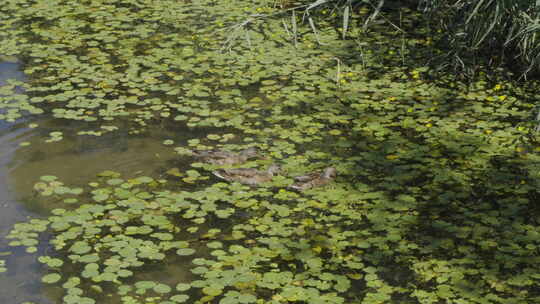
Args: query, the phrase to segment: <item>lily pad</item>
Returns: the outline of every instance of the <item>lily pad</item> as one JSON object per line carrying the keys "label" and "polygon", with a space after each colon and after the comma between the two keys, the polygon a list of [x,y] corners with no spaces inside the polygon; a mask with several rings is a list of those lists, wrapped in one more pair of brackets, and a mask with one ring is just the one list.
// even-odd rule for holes
{"label": "lily pad", "polygon": [[50,273],[52,274],[48,274],[42,277],[42,282],[50,284],[58,282],[61,278],[61,275],[57,273]]}

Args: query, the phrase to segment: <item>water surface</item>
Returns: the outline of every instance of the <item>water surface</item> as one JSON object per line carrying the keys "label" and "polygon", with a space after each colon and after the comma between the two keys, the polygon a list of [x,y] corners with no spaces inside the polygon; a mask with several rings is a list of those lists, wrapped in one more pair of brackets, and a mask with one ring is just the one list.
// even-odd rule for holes
{"label": "water surface", "polygon": [[[70,186],[83,185],[94,179],[98,173],[107,170],[117,171],[128,177],[144,175],[155,176],[159,173],[160,164],[169,163],[175,159],[176,155],[171,147],[163,145],[163,140],[183,136],[157,128],[156,132],[149,131],[147,136],[132,136],[116,131],[99,136],[74,136],[75,131],[90,127],[85,122],[71,122],[55,119],[37,120],[20,120],[14,123],[0,122],[0,253],[4,254],[0,259],[6,260],[8,271],[0,275],[0,304],[18,304],[27,301],[44,304],[61,302],[62,289],[52,288],[39,282],[45,270],[37,260],[37,255],[52,254],[52,250],[44,245],[38,248],[38,252],[30,254],[19,248],[9,247],[6,236],[15,223],[24,221],[29,217],[45,217],[50,214],[50,210],[61,206],[61,202],[53,198],[45,199],[38,197],[32,188],[42,175],[53,175]],[[22,73],[18,71],[18,65],[14,63],[1,63],[0,68],[0,85],[8,78],[24,79]],[[66,136],[62,141],[46,143],[51,131],[62,131]],[[29,146],[20,146],[24,142],[29,142]],[[30,123],[38,125],[31,128]]]}

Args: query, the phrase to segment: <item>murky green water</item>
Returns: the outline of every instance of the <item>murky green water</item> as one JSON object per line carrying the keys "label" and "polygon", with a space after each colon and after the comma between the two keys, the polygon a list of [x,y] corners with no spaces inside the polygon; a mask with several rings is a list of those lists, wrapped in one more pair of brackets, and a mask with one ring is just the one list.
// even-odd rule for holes
{"label": "murky green water", "polygon": [[[53,119],[45,120],[25,121],[21,119],[15,123],[0,122],[0,253],[4,253],[9,272],[0,275],[0,303],[21,303],[25,301],[32,301],[45,304],[60,301],[61,289],[47,287],[41,283],[44,267],[36,261],[37,256],[52,252],[42,244],[37,253],[25,253],[23,248],[9,247],[6,236],[15,223],[24,221],[28,217],[46,217],[52,209],[62,206],[61,202],[50,199],[37,198],[33,186],[40,176],[53,174],[60,179],[73,185],[83,185],[94,178],[100,171],[111,170],[130,176],[146,175],[155,176],[162,173],[160,164],[174,162],[174,150],[162,144],[165,138],[181,138],[186,136],[168,131],[156,126],[145,136],[129,136],[120,132],[115,132],[100,136],[78,136],[70,137],[58,142],[45,143],[51,130],[84,129],[85,123],[70,123]],[[165,268],[149,270],[139,279],[159,279],[165,273],[169,273],[168,277],[181,277],[185,272],[180,263],[174,263]],[[17,69],[17,64],[5,63],[0,65],[0,86],[3,78],[15,78],[22,79],[22,75]],[[29,123],[38,124],[40,128],[30,128]],[[31,143],[22,147],[20,143]]]}
{"label": "murky green water", "polygon": [[[65,139],[59,142],[43,144],[45,134],[26,127],[28,123],[24,122],[4,129],[0,141],[1,152],[0,191],[0,229],[1,233],[0,252],[10,251],[15,254],[7,257],[8,273],[0,277],[0,303],[19,303],[32,300],[38,303],[50,303],[51,298],[56,299],[59,291],[52,288],[43,289],[40,278],[43,274],[43,268],[36,260],[37,255],[25,253],[23,249],[7,247],[5,236],[15,223],[22,221],[28,216],[39,217],[50,213],[51,209],[61,207],[62,203],[51,199],[37,199],[33,186],[40,176],[52,174],[73,185],[81,185],[86,183],[102,171],[111,170],[125,174],[125,176],[142,175],[157,176],[160,172],[160,164],[172,162],[175,154],[171,148],[164,146],[158,137],[127,137],[122,134],[98,137],[78,137]],[[165,277],[181,277],[184,272],[180,263],[174,263],[169,267],[158,269],[148,269],[140,279],[161,279],[164,272],[170,274]],[[30,141],[30,146],[20,147],[19,142]],[[41,255],[49,249],[42,247],[37,252]],[[42,126],[53,123],[50,121],[37,122]]]}

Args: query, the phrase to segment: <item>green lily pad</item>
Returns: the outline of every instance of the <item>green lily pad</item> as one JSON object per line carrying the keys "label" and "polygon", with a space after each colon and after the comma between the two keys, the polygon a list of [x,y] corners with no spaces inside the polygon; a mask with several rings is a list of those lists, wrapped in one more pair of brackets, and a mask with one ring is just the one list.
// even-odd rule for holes
{"label": "green lily pad", "polygon": [[48,274],[42,277],[42,282],[50,284],[58,282],[61,278],[61,275],[57,273],[50,273],[52,274]]}
{"label": "green lily pad", "polygon": [[191,288],[190,284],[182,283],[180,283],[176,285],[176,290],[181,291],[185,291],[190,289]]}
{"label": "green lily pad", "polygon": [[45,176],[41,176],[40,179],[41,180],[45,182],[51,182],[57,180],[57,177],[56,176],[46,175]]}
{"label": "green lily pad", "polygon": [[176,303],[185,303],[189,298],[189,296],[188,295],[180,294],[179,295],[175,295],[171,297],[170,296],[170,300],[175,302]]}
{"label": "green lily pad", "polygon": [[153,289],[156,293],[162,294],[171,292],[172,289],[168,286],[164,284],[158,284],[154,286]]}
{"label": "green lily pad", "polygon": [[177,249],[176,253],[181,256],[186,256],[193,255],[196,251],[194,249],[188,248]]}

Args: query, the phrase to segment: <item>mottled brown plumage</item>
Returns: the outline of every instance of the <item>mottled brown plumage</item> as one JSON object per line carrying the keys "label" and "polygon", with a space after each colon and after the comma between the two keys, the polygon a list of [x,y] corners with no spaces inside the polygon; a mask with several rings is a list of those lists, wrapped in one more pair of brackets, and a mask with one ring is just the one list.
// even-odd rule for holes
{"label": "mottled brown plumage", "polygon": [[233,182],[237,182],[248,185],[252,186],[256,186],[262,183],[271,181],[274,176],[281,171],[280,166],[273,164],[265,171],[258,170],[253,168],[249,168],[227,169],[217,170],[213,172],[214,175],[222,179]]}
{"label": "mottled brown plumage", "polygon": [[290,188],[301,191],[325,185],[333,181],[337,174],[337,170],[333,167],[328,167],[321,173],[317,172],[313,172],[306,175],[296,177],[293,179],[297,182],[290,186]]}

